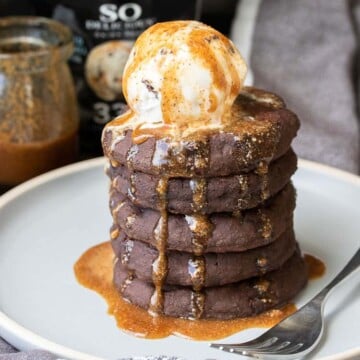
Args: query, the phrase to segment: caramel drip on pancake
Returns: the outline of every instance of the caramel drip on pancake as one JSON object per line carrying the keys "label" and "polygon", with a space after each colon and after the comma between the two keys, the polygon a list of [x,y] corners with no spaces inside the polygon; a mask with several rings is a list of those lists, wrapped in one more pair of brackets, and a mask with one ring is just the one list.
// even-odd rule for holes
{"label": "caramel drip on pancake", "polygon": [[[129,170],[133,170],[133,165],[134,157],[137,155],[138,151],[138,146],[137,144],[133,144],[129,149],[126,156],[126,164]],[[134,173],[130,175],[130,185],[127,191],[128,198],[133,202],[136,202],[135,190],[135,186],[136,174]]]}
{"label": "caramel drip on pancake", "polygon": [[135,185],[136,177],[136,173],[132,173],[130,176],[130,185],[127,191],[127,194],[129,198],[132,202],[136,202],[136,194],[135,196],[136,189]]}
{"label": "caramel drip on pancake", "polygon": [[[168,139],[160,139],[155,142],[155,147],[152,159],[152,166],[159,174],[166,173],[170,177],[183,177],[183,168],[192,175],[190,177],[194,177],[208,167],[210,150],[210,145],[208,140],[199,140],[195,142],[185,142],[181,141],[177,142],[172,142]],[[188,155],[192,152],[192,156]]]}
{"label": "caramel drip on pancake", "polygon": [[120,210],[125,204],[125,202],[119,202],[111,211],[111,213],[115,224],[117,221],[117,215]]}
{"label": "caramel drip on pancake", "polygon": [[[195,147],[196,151],[194,152],[193,167],[195,173],[199,170],[207,169],[209,165],[210,159],[210,144],[208,139],[206,140],[200,140],[196,143]],[[193,202],[193,205],[196,206],[195,202]],[[204,203],[207,202],[205,198]],[[206,193],[205,191],[205,195],[206,197]],[[199,205],[201,202],[200,200]]]}
{"label": "caramel drip on pancake", "polygon": [[205,295],[203,292],[199,291],[195,291],[191,292],[191,298],[192,314],[193,318],[198,319],[200,318],[204,310],[205,302]]}
{"label": "caramel drip on pancake", "polygon": [[131,240],[126,240],[125,244],[125,248],[123,253],[122,254],[121,258],[121,262],[123,265],[127,265],[129,263],[130,257],[134,244],[135,243]]}
{"label": "caramel drip on pancake", "polygon": [[260,278],[259,279],[258,278],[253,286],[253,287],[258,293],[258,298],[261,302],[265,303],[269,303],[273,302],[273,298],[272,300],[271,295],[269,292],[270,282],[264,279]]}
{"label": "caramel drip on pancake", "polygon": [[192,241],[194,254],[188,262],[188,272],[191,278],[193,290],[191,294],[191,303],[192,317],[199,320],[204,310],[205,296],[202,291],[205,283],[206,269],[205,259],[203,255],[207,242],[211,234],[212,226],[208,216],[201,214],[202,211],[207,201],[207,182],[205,178],[196,178],[189,181],[193,196],[192,208],[195,214],[185,217],[192,233]]}
{"label": "caramel drip on pancake", "polygon": [[241,212],[241,209],[245,208],[250,196],[248,189],[249,189],[248,180],[248,176],[245,174],[241,175],[240,175],[237,177],[238,179],[240,191],[240,197],[238,198],[237,205],[238,209],[237,210],[240,216]]}
{"label": "caramel drip on pancake", "polygon": [[118,226],[115,227],[115,228],[111,230],[110,235],[110,239],[113,240],[117,238],[120,234],[120,230]]}
{"label": "caramel drip on pancake", "polygon": [[264,201],[268,198],[270,193],[269,188],[269,180],[268,176],[269,164],[268,162],[263,160],[264,161],[260,161],[256,170],[256,172],[261,178],[261,199]]}
{"label": "caramel drip on pancake", "polygon": [[120,290],[122,294],[130,284],[131,284],[135,277],[135,275],[133,271],[128,271],[127,277],[126,278],[122,284]]}
{"label": "caramel drip on pancake", "polygon": [[[264,160],[259,162],[258,166],[255,172],[260,176],[261,180],[261,198],[263,202],[268,199],[270,195],[268,174],[269,168],[269,162]],[[266,239],[270,239],[272,234],[272,227],[273,229],[272,223],[269,217],[259,208],[259,212],[262,222],[262,226],[261,230],[262,236]]]}
{"label": "caramel drip on pancake", "polygon": [[266,215],[262,209],[259,209],[260,219],[261,217],[262,222],[261,233],[264,239],[270,239],[272,235],[273,226],[270,218]]}
{"label": "caramel drip on pancake", "polygon": [[167,202],[168,180],[166,177],[160,177],[156,190],[158,195],[160,213],[160,217],[154,231],[154,236],[156,243],[156,247],[158,251],[158,256],[152,265],[152,277],[155,289],[150,302],[149,312],[155,315],[162,314],[164,302],[163,285],[167,275],[168,263],[167,255],[166,254],[168,238],[168,221]]}
{"label": "caramel drip on pancake", "polygon": [[205,258],[202,256],[197,256],[195,255],[189,260],[188,265],[188,272],[191,277],[193,290],[191,293],[191,304],[192,318],[199,319],[203,313],[204,309],[205,299],[205,295],[202,291],[205,281],[205,273],[206,269]]}
{"label": "caramel drip on pancake", "polygon": [[126,163],[129,170],[133,170],[133,164],[134,158],[137,154],[139,150],[138,146],[137,144],[133,144],[129,149],[126,156]]}
{"label": "caramel drip on pancake", "polygon": [[211,234],[212,229],[212,225],[208,218],[208,216],[200,214],[195,214],[191,215],[186,215],[185,218],[191,231],[192,235],[192,239],[193,251],[195,255],[200,256],[202,255],[206,246],[208,238]]}
{"label": "caramel drip on pancake", "polygon": [[159,169],[163,167],[168,165],[169,161],[169,153],[168,155],[169,148],[169,144],[165,141],[161,139],[157,141],[156,142],[154,152],[152,159],[152,166]]}
{"label": "caramel drip on pancake", "polygon": [[206,204],[207,200],[207,193],[206,195],[207,187],[207,182],[205,178],[201,178],[197,179],[191,179],[189,182],[193,195],[193,199],[192,206],[194,213],[200,213],[203,209]]}
{"label": "caramel drip on pancake", "polygon": [[191,257],[188,263],[188,271],[190,275],[192,280],[192,284],[194,291],[198,292],[201,291],[204,285],[205,281],[205,258],[202,256],[196,256],[196,255]]}

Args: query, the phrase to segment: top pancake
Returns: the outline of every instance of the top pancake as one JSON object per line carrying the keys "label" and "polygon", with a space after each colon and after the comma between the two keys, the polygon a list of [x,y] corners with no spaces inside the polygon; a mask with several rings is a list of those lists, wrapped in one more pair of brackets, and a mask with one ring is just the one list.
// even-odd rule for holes
{"label": "top pancake", "polygon": [[289,149],[292,140],[296,135],[299,125],[299,121],[296,115],[287,109],[282,99],[274,94],[261,90],[245,86],[233,105],[231,126],[225,126],[222,131],[211,131],[199,133],[196,137],[179,141],[175,141],[167,137],[151,137],[140,143],[135,143],[132,137],[132,130],[127,130],[122,133],[111,122],[104,128],[102,141],[104,153],[110,160],[113,166],[118,164],[125,165],[132,170],[157,175],[165,175],[169,177],[208,177],[233,175],[256,168],[262,160],[268,162],[281,156]]}

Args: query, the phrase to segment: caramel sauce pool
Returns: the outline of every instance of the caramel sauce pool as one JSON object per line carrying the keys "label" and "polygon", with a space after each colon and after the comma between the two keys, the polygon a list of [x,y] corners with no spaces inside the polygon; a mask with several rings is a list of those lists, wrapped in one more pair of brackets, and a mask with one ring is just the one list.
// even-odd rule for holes
{"label": "caramel sauce pool", "polygon": [[311,255],[305,253],[304,258],[308,268],[308,278],[311,280],[317,279],[323,276],[325,272],[326,268],[324,263],[319,259]]}
{"label": "caramel sauce pool", "polygon": [[295,305],[291,304],[287,305],[281,309],[276,309],[268,311],[255,317],[222,321],[220,320],[188,320],[161,316],[153,317],[145,310],[131,304],[123,300],[113,285],[112,280],[114,255],[109,241],[90,248],[84,253],[76,263],[74,267],[76,277],[79,283],[88,288],[100,294],[106,301],[108,305],[108,313],[114,316],[119,328],[140,337],[152,339],[159,338],[163,338],[173,334],[196,340],[214,340],[224,338],[245,329],[255,327],[271,327],[296,310]]}

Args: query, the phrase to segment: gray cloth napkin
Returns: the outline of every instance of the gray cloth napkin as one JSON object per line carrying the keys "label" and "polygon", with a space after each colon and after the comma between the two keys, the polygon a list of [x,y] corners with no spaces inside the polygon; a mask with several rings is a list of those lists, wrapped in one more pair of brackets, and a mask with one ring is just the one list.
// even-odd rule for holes
{"label": "gray cloth napkin", "polygon": [[27,352],[18,352],[10,345],[6,342],[0,338],[0,360],[55,360],[58,358],[57,357],[45,351],[39,350],[35,350]]}
{"label": "gray cloth napkin", "polygon": [[[255,28],[251,64],[255,79],[255,85],[278,93],[284,97],[289,107],[299,115],[302,125],[300,132],[294,143],[295,150],[301,157],[326,163],[355,173],[359,172],[359,128],[357,108],[359,101],[358,92],[359,84],[358,70],[356,64],[358,24],[360,23],[360,0],[347,1],[331,0],[301,0],[297,1],[281,0],[262,1],[259,11]],[[43,351],[18,352],[0,338],[0,360],[54,360],[58,357]],[[161,357],[133,358],[133,360],[176,360],[178,358]]]}
{"label": "gray cloth napkin", "polygon": [[[2,339],[0,337],[0,360],[66,360],[60,358],[45,351],[39,350],[35,350],[27,352],[18,352],[10,345]],[[117,359],[119,360],[185,360],[180,358],[171,356],[164,356],[158,355],[160,356],[146,356],[142,357],[122,358]]]}
{"label": "gray cloth napkin", "polygon": [[359,80],[357,65],[359,60],[357,56],[357,33],[360,16],[360,1],[318,0],[301,0],[297,1],[281,0],[263,1],[258,12],[254,34],[251,61],[255,85],[275,92],[282,96],[290,107],[297,113],[301,121],[301,129],[294,143],[294,148],[300,157],[325,163],[355,173],[359,173],[359,147],[358,90]]}

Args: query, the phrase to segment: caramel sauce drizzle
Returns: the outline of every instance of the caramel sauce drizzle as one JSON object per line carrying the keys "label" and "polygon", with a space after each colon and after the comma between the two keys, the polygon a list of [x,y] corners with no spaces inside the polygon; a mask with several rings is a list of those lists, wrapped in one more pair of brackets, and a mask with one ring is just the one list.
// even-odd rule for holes
{"label": "caramel sauce drizzle", "polygon": [[196,179],[191,179],[189,182],[193,195],[193,199],[192,206],[194,213],[198,213],[201,212],[206,204],[207,198],[206,200],[207,194],[206,196],[207,186],[207,182],[205,178],[200,178],[198,179],[194,178]]}
{"label": "caramel sauce drizzle", "polygon": [[156,140],[155,148],[152,160],[152,165],[156,168],[161,168],[164,166],[168,165],[168,155],[169,145],[166,141],[162,140],[158,140],[157,142]]}
{"label": "caramel sauce drizzle", "polygon": [[192,240],[193,251],[195,255],[200,256],[204,253],[205,245],[206,247],[207,240],[211,233],[213,227],[211,223],[206,215],[198,214],[194,214],[192,215],[185,215],[185,219],[192,233],[192,237],[191,242]]}
{"label": "caramel sauce drizzle", "polygon": [[261,178],[261,199],[264,201],[268,198],[270,194],[269,187],[269,181],[268,177],[269,163],[266,161],[260,161],[256,170],[256,172]]}
{"label": "caramel sauce drizzle", "polygon": [[203,292],[199,291],[192,291],[191,294],[191,300],[192,314],[192,318],[197,320],[200,319],[204,310],[205,302],[205,295]]}
{"label": "caramel sauce drizzle", "polygon": [[211,234],[212,226],[208,216],[201,213],[207,202],[207,182],[205,178],[196,178],[189,181],[193,196],[192,208],[195,214],[185,217],[192,233],[192,241],[194,254],[188,262],[188,273],[191,278],[193,290],[191,294],[191,301],[192,317],[195,319],[199,319],[204,311],[205,295],[201,292],[205,284],[206,270],[206,266],[205,259],[203,255],[207,242]]}
{"label": "caramel sauce drizzle", "polygon": [[139,150],[138,146],[137,144],[133,144],[129,149],[127,153],[126,161],[128,166],[129,170],[133,170],[133,164],[134,158],[137,154]]}
{"label": "caramel sauce drizzle", "polygon": [[238,207],[237,211],[241,214],[241,209],[245,207],[247,202],[249,199],[250,195],[248,191],[249,186],[248,185],[248,177],[245,173],[245,175],[238,175],[238,180],[240,188],[240,198],[239,196],[237,205]]}
{"label": "caramel sauce drizzle", "polygon": [[117,215],[120,210],[125,203],[124,202],[120,202],[115,208],[113,208],[111,212],[114,222],[115,224],[117,221]]}
{"label": "caramel sauce drizzle", "polygon": [[[191,278],[193,285],[193,292],[191,296],[192,310],[192,316],[196,319],[200,318],[203,313],[205,298],[201,292],[205,282],[205,275],[206,265],[203,255],[206,244],[212,230],[212,225],[207,216],[202,214],[204,208],[207,202],[207,182],[205,178],[194,178],[190,180],[190,186],[193,196],[192,206],[193,214],[185,217],[191,231],[194,256],[189,262],[188,267],[188,272]],[[165,280],[167,272],[167,259],[166,255],[167,239],[167,190],[169,177],[161,176],[157,188],[157,192],[159,201],[160,217],[159,222],[154,232],[155,237],[159,254],[153,265],[153,281],[156,288],[151,301],[150,313],[161,313],[163,305],[162,285]],[[179,167],[182,168],[185,166],[195,172],[200,169],[206,169],[209,162],[209,155],[210,147],[208,141],[200,141],[196,146],[196,151],[193,159],[189,159],[186,155],[187,148],[180,141],[177,146],[170,147],[166,140],[160,140],[156,142],[154,154],[152,160],[152,165],[157,168],[162,170],[161,172],[174,175]]]}
{"label": "caramel sauce drizzle", "polygon": [[133,271],[129,271],[127,275],[127,277],[122,284],[120,291],[123,293],[130,284],[131,284],[135,277],[135,275]]}
{"label": "caramel sauce drizzle", "polygon": [[256,265],[260,270],[262,273],[266,273],[267,271],[268,259],[266,257],[262,256],[260,257],[256,260]]}
{"label": "caramel sauce drizzle", "polygon": [[271,220],[262,210],[263,209],[259,209],[258,212],[259,212],[262,223],[261,229],[261,233],[264,239],[270,239],[272,235],[273,226]]}
{"label": "caramel sauce drizzle", "polygon": [[205,258],[202,256],[193,256],[189,259],[188,266],[188,271],[190,275],[192,280],[192,284],[194,291],[199,292],[201,291],[204,286],[205,280]]}
{"label": "caramel sauce drizzle", "polygon": [[191,304],[192,318],[196,319],[200,319],[202,315],[204,310],[205,300],[205,296],[202,290],[204,286],[205,282],[205,273],[206,269],[205,258],[202,256],[197,256],[195,255],[189,260],[188,265],[188,271],[191,277],[193,290],[191,293]]}
{"label": "caramel sauce drizzle", "polygon": [[110,234],[110,239],[113,240],[117,238],[119,236],[120,232],[119,228],[117,227],[111,231]]}
{"label": "caramel sauce drizzle", "polygon": [[136,189],[135,185],[136,177],[136,173],[132,173],[130,176],[130,185],[128,189],[127,194],[129,198],[132,202],[135,202],[136,200],[136,194],[135,196]]}
{"label": "caramel sauce drizzle", "polygon": [[160,217],[154,231],[154,235],[158,252],[158,256],[152,265],[152,277],[155,289],[151,299],[149,310],[150,313],[156,315],[162,314],[163,310],[164,295],[163,294],[163,284],[167,276],[168,264],[167,254],[166,256],[168,233],[168,223],[167,200],[168,178],[162,176],[159,181],[156,189],[158,196],[160,212]]}
{"label": "caramel sauce drizzle", "polygon": [[124,252],[121,257],[121,262],[123,265],[127,265],[129,263],[130,257],[134,244],[135,243],[131,240],[127,240],[125,244],[125,248]]}
{"label": "caramel sauce drizzle", "polygon": [[[269,170],[269,161],[264,160],[259,162],[258,166],[255,172],[260,176],[261,182],[261,196],[262,202],[266,200],[270,197],[269,182],[268,174]],[[272,231],[273,227],[272,223],[269,217],[260,209],[259,210],[260,217],[262,221],[261,233],[264,239],[270,239],[272,235]]]}
{"label": "caramel sauce drizzle", "polygon": [[[167,194],[168,184],[168,177],[161,177],[157,185],[156,189],[158,197],[160,213],[160,217],[154,231],[154,236],[156,243],[156,247],[158,251],[158,256],[152,264],[152,278],[154,286],[154,292],[151,298],[149,309],[149,313],[153,315],[158,315],[163,313],[163,304],[164,300],[163,289],[163,284],[167,276],[168,262],[166,252],[167,248],[168,230]],[[138,152],[138,145],[134,144],[129,149],[127,155],[127,165],[130,170],[133,170],[133,161]],[[136,201],[135,186],[136,174],[132,174],[130,177],[130,185],[128,191],[128,196],[132,202]],[[126,247],[125,256],[122,257],[122,261],[126,264],[129,258],[132,246]],[[134,219],[129,216],[126,220],[126,226],[130,227]],[[163,152],[164,160],[166,163],[166,147]],[[124,285],[128,279],[133,278],[132,273],[130,278],[126,279]],[[152,160],[156,163],[156,159]]]}

